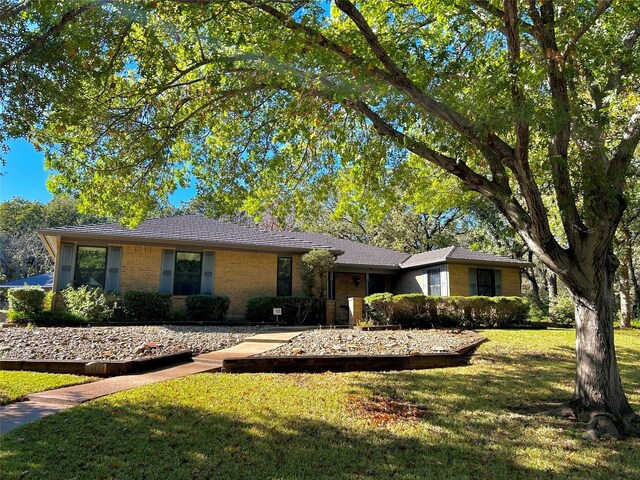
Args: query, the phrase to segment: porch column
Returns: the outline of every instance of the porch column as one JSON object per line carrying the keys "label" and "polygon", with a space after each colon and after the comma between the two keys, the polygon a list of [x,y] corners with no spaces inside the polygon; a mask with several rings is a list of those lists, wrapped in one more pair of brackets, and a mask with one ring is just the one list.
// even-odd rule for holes
{"label": "porch column", "polygon": [[348,297],[349,311],[349,327],[353,328],[354,324],[358,324],[362,320],[363,306],[363,298],[359,297]]}

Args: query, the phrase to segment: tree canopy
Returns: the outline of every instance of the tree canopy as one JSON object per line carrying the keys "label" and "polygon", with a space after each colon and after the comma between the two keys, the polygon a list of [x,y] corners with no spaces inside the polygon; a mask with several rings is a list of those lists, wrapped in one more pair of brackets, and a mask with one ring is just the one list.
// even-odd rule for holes
{"label": "tree canopy", "polygon": [[617,263],[611,246],[626,205],[625,192],[640,139],[640,3],[608,0],[438,0],[391,1],[203,0],[70,0],[59,2],[4,1],[0,15],[0,83],[3,87],[1,116],[3,137],[26,135],[45,150],[48,166],[60,173],[50,180],[51,189],[79,196],[83,205],[136,223],[178,186],[194,181],[200,197],[219,212],[240,207],[251,212],[266,210],[280,216],[332,198],[339,213],[356,202],[373,210],[407,202],[406,195],[431,182],[433,165],[493,204],[528,246],[567,285],[576,306],[578,372],[573,404],[580,410],[608,412],[624,430],[633,416],[619,381],[612,336],[613,278]]}

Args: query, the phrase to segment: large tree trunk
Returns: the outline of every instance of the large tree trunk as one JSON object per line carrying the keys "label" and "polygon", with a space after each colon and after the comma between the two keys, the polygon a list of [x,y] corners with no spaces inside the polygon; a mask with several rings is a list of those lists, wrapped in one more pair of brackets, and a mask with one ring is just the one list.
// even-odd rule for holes
{"label": "large tree trunk", "polygon": [[621,328],[629,328],[631,325],[633,305],[631,294],[629,269],[626,261],[621,265],[620,274],[620,286],[619,290],[620,296],[620,314],[621,312],[620,325]]}
{"label": "large tree trunk", "polygon": [[589,270],[594,272],[588,285],[583,285],[578,288],[574,285],[569,288],[576,308],[576,346],[577,374],[572,406],[581,417],[589,421],[588,432],[593,437],[609,436],[615,438],[626,433],[638,433],[634,424],[637,418],[623,391],[617,363],[613,335],[614,305],[613,278],[615,270],[615,261],[596,262],[600,264]]}
{"label": "large tree trunk", "polygon": [[557,296],[557,278],[556,274],[552,271],[549,271],[548,284],[548,291],[549,299],[555,299]]}

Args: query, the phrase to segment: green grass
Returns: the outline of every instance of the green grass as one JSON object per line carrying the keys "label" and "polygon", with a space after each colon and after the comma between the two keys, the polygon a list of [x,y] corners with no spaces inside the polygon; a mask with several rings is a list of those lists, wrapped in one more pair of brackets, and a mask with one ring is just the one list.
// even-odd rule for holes
{"label": "green grass", "polygon": [[[4,479],[25,478],[148,479],[235,478],[258,479],[530,479],[552,478],[625,479],[640,478],[640,439],[595,443],[582,439],[583,427],[564,419],[534,414],[544,402],[566,400],[571,394],[575,366],[573,362],[573,332],[569,330],[527,331],[484,331],[491,340],[480,348],[472,366],[411,372],[304,375],[245,374],[202,374],[123,392],[60,413],[17,429],[0,439],[0,470]],[[417,404],[425,410],[423,419],[393,421],[382,426],[369,422],[353,405],[356,399],[387,395]],[[640,411],[640,331],[615,331],[622,377],[630,401]]]}
{"label": "green grass", "polygon": [[24,371],[12,371],[0,370],[0,405],[23,399],[28,394],[76,384],[85,383],[96,379],[91,377],[63,374],[55,374]]}

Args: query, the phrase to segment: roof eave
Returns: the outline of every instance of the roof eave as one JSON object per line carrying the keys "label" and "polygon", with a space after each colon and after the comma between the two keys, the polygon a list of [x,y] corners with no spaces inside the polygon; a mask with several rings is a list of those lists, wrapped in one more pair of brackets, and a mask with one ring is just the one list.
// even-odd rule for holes
{"label": "roof eave", "polygon": [[49,243],[46,237],[51,236],[59,236],[62,241],[99,241],[107,243],[118,243],[138,245],[177,246],[193,246],[215,248],[228,250],[282,252],[305,253],[314,249],[323,249],[327,250],[334,255],[342,255],[344,251],[327,247],[317,246],[312,245],[308,246],[292,247],[272,245],[262,245],[241,243],[213,242],[200,241],[200,240],[156,238],[148,237],[143,238],[109,234],[103,234],[72,232],[65,232],[57,230],[42,229],[37,232],[48,251],[49,249]]}

